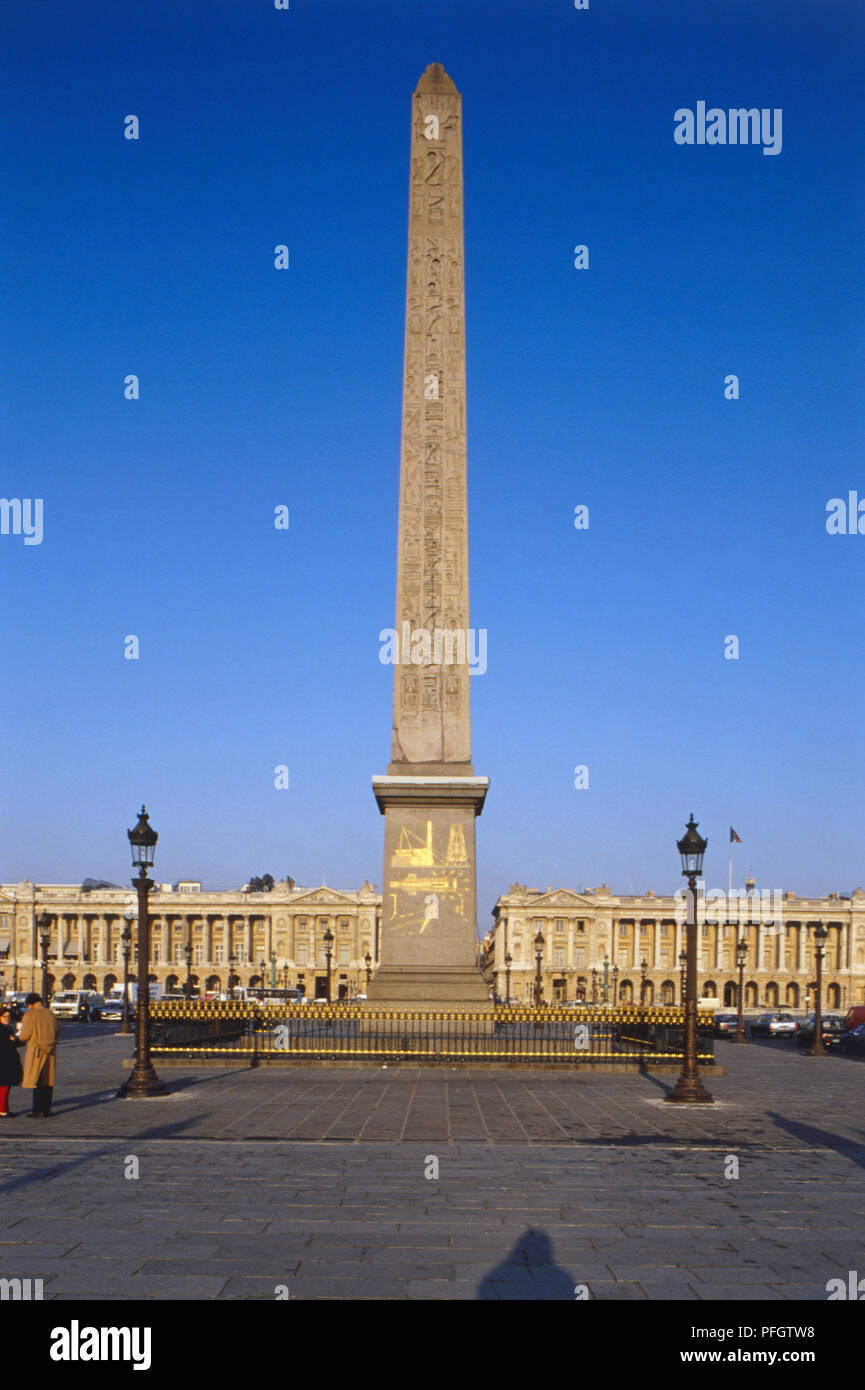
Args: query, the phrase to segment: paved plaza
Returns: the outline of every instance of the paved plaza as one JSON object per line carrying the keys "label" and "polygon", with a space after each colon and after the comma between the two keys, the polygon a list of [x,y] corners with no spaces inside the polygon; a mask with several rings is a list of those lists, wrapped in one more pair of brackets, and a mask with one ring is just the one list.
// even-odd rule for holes
{"label": "paved plaza", "polygon": [[[300,1299],[570,1299],[581,1285],[590,1298],[606,1300],[826,1300],[826,1281],[865,1268],[865,1066],[853,1058],[810,1059],[786,1043],[717,1046],[726,1074],[706,1077],[718,1105],[695,1109],[662,1102],[675,1076],[394,1068],[164,1069],[171,1095],[155,1102],[115,1099],[131,1044],[103,1026],[66,1026],[62,1038],[55,1116],[41,1121],[20,1113],[0,1130],[0,1277],[43,1279],[45,1299],[272,1299],[281,1294]],[[30,1094],[15,1090],[12,1104],[23,1110]]]}

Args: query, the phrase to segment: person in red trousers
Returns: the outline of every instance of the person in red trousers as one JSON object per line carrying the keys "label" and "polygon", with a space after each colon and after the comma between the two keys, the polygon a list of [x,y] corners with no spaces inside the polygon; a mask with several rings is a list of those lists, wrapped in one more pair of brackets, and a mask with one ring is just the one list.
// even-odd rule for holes
{"label": "person in red trousers", "polygon": [[12,1085],[20,1085],[22,1078],[22,1068],[17,1049],[24,1045],[15,1035],[9,1007],[0,1004],[0,1118],[9,1117],[12,1113],[9,1108],[9,1095]]}

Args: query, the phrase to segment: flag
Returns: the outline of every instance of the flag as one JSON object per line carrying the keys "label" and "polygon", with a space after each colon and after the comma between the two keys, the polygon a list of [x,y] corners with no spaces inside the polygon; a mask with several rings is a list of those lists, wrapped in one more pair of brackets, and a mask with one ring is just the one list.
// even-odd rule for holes
{"label": "flag", "polygon": [[730,830],[730,843],[741,843],[741,839],[731,825]]}

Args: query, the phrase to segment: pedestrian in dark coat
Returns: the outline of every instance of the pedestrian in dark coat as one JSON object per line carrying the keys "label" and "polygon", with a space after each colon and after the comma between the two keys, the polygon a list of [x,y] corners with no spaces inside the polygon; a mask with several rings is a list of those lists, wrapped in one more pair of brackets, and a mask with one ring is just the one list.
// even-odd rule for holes
{"label": "pedestrian in dark coat", "polygon": [[15,1035],[9,1006],[0,1006],[0,1118],[10,1116],[9,1095],[11,1086],[20,1085],[22,1078],[22,1068],[18,1050],[23,1044]]}

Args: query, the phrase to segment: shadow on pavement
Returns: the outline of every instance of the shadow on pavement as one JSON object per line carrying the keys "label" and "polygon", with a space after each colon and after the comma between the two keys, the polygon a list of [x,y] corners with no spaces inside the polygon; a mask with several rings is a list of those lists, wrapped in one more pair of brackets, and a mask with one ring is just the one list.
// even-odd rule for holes
{"label": "shadow on pavement", "polygon": [[491,1269],[479,1283],[476,1296],[480,1300],[574,1300],[574,1279],[563,1269],[555,1264],[551,1239],[544,1231],[529,1229],[519,1239],[503,1262]]}
{"label": "shadow on pavement", "polygon": [[865,1145],[853,1139],[849,1139],[800,1121],[790,1119],[768,1110],[765,1114],[781,1129],[812,1147],[833,1149],[841,1156],[849,1159],[865,1170]]}

